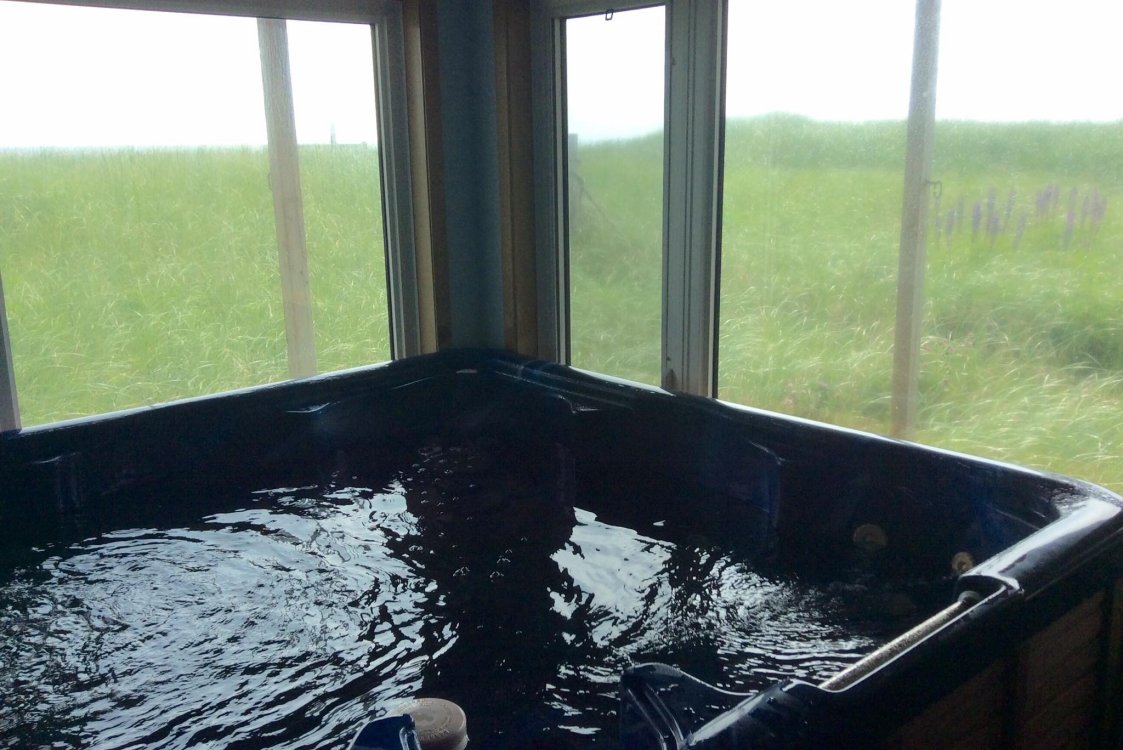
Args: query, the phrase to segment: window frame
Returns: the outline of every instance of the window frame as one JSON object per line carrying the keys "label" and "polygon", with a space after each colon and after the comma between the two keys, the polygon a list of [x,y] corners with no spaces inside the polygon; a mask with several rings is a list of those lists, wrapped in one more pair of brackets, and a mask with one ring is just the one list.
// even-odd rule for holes
{"label": "window frame", "polygon": [[[418,255],[413,209],[413,182],[406,80],[406,61],[402,3],[397,0],[324,0],[315,4],[299,0],[203,0],[31,0],[45,4],[293,20],[362,24],[371,29],[374,74],[383,225],[391,359],[413,356],[435,347],[426,345],[419,290]],[[21,428],[16,377],[2,284],[0,279],[0,432]]]}
{"label": "window frame", "polygon": [[543,355],[567,364],[571,363],[568,224],[568,150],[565,78],[565,23],[568,19],[657,6],[665,7],[664,133],[662,262],[661,381],[664,387],[705,396],[715,396],[717,377],[717,338],[721,185],[724,138],[725,21],[727,1],[700,3],[685,0],[605,2],[598,0],[548,0],[539,4],[532,19],[534,151],[537,238],[536,249],[539,348]]}

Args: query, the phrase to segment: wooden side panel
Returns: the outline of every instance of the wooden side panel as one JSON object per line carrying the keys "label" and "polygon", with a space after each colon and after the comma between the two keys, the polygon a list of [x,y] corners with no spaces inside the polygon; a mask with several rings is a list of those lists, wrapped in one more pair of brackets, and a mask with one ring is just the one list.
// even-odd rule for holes
{"label": "wooden side panel", "polygon": [[885,747],[913,750],[962,748],[962,750],[972,749],[1003,748],[1002,717],[1005,699],[1005,662],[997,661],[973,678],[930,707],[903,728],[887,743]]}
{"label": "wooden side panel", "polygon": [[[1100,681],[1100,659],[1104,626],[1104,594],[1097,593],[1027,640],[1019,650],[1016,672],[1019,683],[1018,698],[1014,706],[1014,729],[1013,746],[1033,750],[1067,747],[1079,737],[1090,737],[1089,729],[1097,724],[1097,691]],[[1086,740],[1077,747],[1088,747]]]}
{"label": "wooden side panel", "polygon": [[1105,667],[1100,688],[1102,700],[1101,708],[1102,716],[1100,730],[1104,747],[1110,746],[1119,737],[1117,744],[1123,745],[1123,740],[1120,723],[1123,719],[1123,642],[1123,578],[1114,582],[1110,594],[1106,640],[1103,650],[1103,656]]}
{"label": "wooden side panel", "polygon": [[1115,582],[1110,597],[1103,592],[1091,596],[1018,646],[1013,656],[998,660],[898,730],[883,747],[887,750],[971,749],[1072,750],[1110,746],[1121,698],[1111,694],[1118,689],[1123,671],[1119,663],[1123,646],[1123,582]]}

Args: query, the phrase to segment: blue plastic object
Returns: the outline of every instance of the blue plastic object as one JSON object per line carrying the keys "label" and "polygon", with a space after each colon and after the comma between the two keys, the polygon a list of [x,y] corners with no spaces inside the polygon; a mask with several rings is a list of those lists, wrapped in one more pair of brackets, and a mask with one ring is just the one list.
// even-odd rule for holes
{"label": "blue plastic object", "polygon": [[386,717],[369,722],[360,730],[350,745],[350,750],[421,750],[416,734],[414,720],[408,715],[396,715]]}

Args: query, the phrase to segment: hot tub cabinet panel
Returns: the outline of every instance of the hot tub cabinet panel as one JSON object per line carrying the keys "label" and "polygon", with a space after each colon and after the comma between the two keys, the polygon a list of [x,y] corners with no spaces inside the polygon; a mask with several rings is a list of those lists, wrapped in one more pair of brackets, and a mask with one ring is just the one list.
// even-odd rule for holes
{"label": "hot tub cabinet panel", "polygon": [[[915,627],[819,685],[791,678],[757,694],[718,691],[667,666],[637,665],[622,676],[621,730],[623,747],[1109,748],[1119,746],[1123,625],[1123,499],[1101,488],[1075,480],[710,400],[683,396],[498,352],[455,351],[304,380],[0,434],[0,573],[6,575],[45,548],[105,533],[195,517],[215,496],[318,481],[351,469],[376,474],[380,462],[429,436],[459,431],[513,447],[509,459],[553,483],[551,493],[578,501],[607,523],[653,525],[670,540],[696,540],[742,551],[745,557],[794,565],[810,579],[831,580],[841,569],[912,585]],[[692,695],[708,696],[710,712],[677,710]],[[526,533],[497,521],[495,535]]]}

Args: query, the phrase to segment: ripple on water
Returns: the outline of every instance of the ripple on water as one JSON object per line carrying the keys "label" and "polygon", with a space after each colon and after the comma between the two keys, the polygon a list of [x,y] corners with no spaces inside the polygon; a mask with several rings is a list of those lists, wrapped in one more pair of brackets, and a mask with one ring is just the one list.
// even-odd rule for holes
{"label": "ripple on water", "polygon": [[736,553],[703,544],[678,544],[600,521],[589,511],[542,513],[522,477],[487,478],[501,465],[476,444],[454,450],[431,444],[381,491],[340,485],[272,489],[253,494],[241,509],[201,517],[188,528],[121,530],[50,552],[37,566],[15,571],[0,591],[0,745],[12,747],[342,747],[362,723],[404,697],[425,694],[452,698],[466,708],[472,740],[480,746],[614,747],[619,670],[636,661],[669,662],[729,689],[751,691],[783,678],[824,679],[906,627],[871,603],[868,588],[852,584],[808,585],[793,574],[762,572]]}

